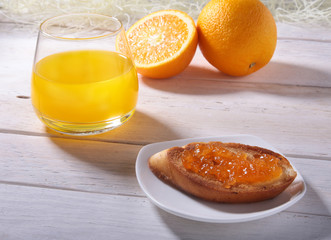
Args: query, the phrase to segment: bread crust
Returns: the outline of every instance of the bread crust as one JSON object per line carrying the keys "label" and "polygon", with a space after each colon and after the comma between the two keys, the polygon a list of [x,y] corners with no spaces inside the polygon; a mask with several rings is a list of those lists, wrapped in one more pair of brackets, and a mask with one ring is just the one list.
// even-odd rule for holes
{"label": "bread crust", "polygon": [[185,192],[200,198],[214,202],[235,203],[244,203],[260,201],[270,199],[275,197],[285,190],[294,180],[297,175],[287,159],[283,156],[268,149],[236,143],[224,143],[218,142],[224,147],[233,151],[242,152],[249,154],[269,154],[279,159],[279,163],[283,170],[281,176],[271,181],[254,184],[242,184],[234,185],[230,188],[225,188],[221,181],[209,179],[193,172],[186,170],[182,163],[181,155],[183,151],[193,149],[197,143],[191,143],[182,147],[174,147],[167,149],[155,154],[149,158],[149,167],[156,176],[165,182]]}

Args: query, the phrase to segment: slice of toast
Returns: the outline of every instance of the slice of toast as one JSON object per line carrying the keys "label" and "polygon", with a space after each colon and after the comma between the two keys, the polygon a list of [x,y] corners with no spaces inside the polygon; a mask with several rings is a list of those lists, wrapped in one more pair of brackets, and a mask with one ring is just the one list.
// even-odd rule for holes
{"label": "slice of toast", "polygon": [[[297,174],[292,167],[287,159],[279,154],[267,149],[236,143],[209,142],[211,143],[191,143],[182,147],[174,147],[167,149],[155,154],[149,158],[149,166],[152,172],[159,178],[177,188],[195,196],[209,201],[229,203],[245,203],[265,200],[273,198],[278,195],[288,187],[293,181]],[[183,162],[184,154],[190,154],[197,150],[196,146],[203,144],[207,146],[215,143],[230,152],[236,154],[244,154],[248,161],[253,158],[262,154],[270,158],[274,158],[280,168],[280,174],[266,181],[244,183],[238,182],[228,185],[218,179],[196,173],[184,167]]]}

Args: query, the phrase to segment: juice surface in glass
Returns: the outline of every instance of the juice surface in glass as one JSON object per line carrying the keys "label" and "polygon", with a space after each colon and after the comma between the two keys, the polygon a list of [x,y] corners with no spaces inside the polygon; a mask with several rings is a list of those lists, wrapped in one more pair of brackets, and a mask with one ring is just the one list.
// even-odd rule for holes
{"label": "juice surface in glass", "polygon": [[59,53],[48,56],[36,63],[33,71],[32,82],[32,103],[39,117],[69,123],[96,123],[118,118],[130,112],[134,111],[136,105],[138,93],[138,83],[136,71],[131,59],[125,56],[115,52],[100,50],[80,50]]}

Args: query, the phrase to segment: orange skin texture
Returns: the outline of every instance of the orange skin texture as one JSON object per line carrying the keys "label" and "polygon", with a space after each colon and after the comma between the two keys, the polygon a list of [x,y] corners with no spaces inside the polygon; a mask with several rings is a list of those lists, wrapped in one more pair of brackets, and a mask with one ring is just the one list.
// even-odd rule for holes
{"label": "orange skin texture", "polygon": [[265,66],[271,59],[275,51],[277,40],[277,31],[276,24],[271,13],[265,5],[258,0],[212,0],[205,6],[198,17],[197,28],[199,39],[199,46],[202,53],[209,63],[224,73],[234,76],[242,76],[250,74]]}

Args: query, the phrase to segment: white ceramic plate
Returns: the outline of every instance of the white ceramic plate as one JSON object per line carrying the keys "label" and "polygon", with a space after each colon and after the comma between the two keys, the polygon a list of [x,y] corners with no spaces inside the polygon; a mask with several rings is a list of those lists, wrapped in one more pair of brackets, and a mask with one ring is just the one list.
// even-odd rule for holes
{"label": "white ceramic plate", "polygon": [[298,174],[294,181],[287,189],[274,199],[254,203],[244,204],[231,204],[215,203],[206,201],[193,197],[166,184],[155,176],[150,170],[148,166],[148,160],[150,156],[162,150],[175,146],[182,146],[192,142],[205,142],[212,141],[233,142],[240,143],[267,148],[279,153],[276,149],[263,140],[255,136],[247,135],[237,135],[233,136],[210,137],[185,139],[156,143],[145,146],[139,152],[136,163],[136,175],[139,183],[142,189],[150,200],[160,208],[168,212],[178,216],[198,221],[220,223],[226,223],[241,222],[259,219],[280,212],[293,205],[303,197],[306,191],[306,186],[302,177],[296,168],[291,164]]}

